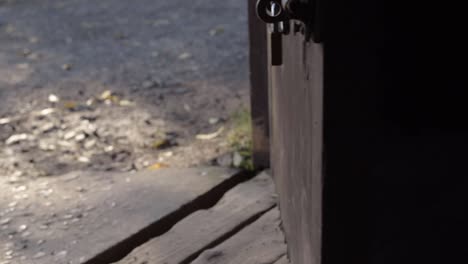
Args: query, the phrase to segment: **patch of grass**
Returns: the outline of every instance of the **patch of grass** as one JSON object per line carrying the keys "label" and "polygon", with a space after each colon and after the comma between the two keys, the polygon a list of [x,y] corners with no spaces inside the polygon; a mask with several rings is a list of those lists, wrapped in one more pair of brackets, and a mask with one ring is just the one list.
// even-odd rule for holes
{"label": "patch of grass", "polygon": [[227,137],[228,142],[231,148],[242,156],[243,160],[240,166],[240,168],[250,171],[254,169],[252,157],[252,129],[251,114],[248,109],[242,108],[235,112],[232,116],[232,128]]}

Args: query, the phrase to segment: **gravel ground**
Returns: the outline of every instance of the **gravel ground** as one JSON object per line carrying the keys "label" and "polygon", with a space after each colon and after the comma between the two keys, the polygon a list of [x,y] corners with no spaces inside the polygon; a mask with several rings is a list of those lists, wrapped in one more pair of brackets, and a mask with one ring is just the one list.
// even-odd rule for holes
{"label": "gravel ground", "polygon": [[[32,252],[45,252],[41,245],[32,243],[29,237],[35,237],[47,244],[51,237],[29,228],[51,215],[51,220],[55,211],[46,206],[51,204],[68,212],[74,211],[73,202],[83,196],[82,190],[69,191],[65,185],[67,173],[75,171],[93,171],[128,172],[169,167],[187,167],[211,164],[230,166],[241,163],[238,152],[233,154],[227,139],[235,127],[233,114],[248,105],[247,22],[245,1],[229,0],[158,1],[152,0],[125,1],[117,0],[0,0],[0,260],[0,264],[32,263],[45,255],[27,255],[26,248]],[[67,199],[52,200],[49,189],[58,194],[67,193]],[[65,234],[58,244],[71,242]],[[85,195],[93,195],[96,191],[89,187]],[[99,177],[94,177],[90,185],[100,181]],[[42,206],[28,206],[39,202]],[[46,254],[63,254],[59,251]],[[106,219],[105,214],[96,218]],[[12,233],[12,228],[19,229]]]}
{"label": "gravel ground", "polygon": [[[12,183],[34,177],[61,175],[70,171],[83,169],[113,171],[128,171],[162,167],[184,167],[205,164],[229,151],[225,138],[232,126],[230,121],[233,113],[248,104],[247,23],[245,1],[229,0],[222,1],[206,0],[182,1],[64,0],[0,0],[0,107],[0,175],[10,177]],[[199,134],[208,134],[209,140],[196,139]]]}

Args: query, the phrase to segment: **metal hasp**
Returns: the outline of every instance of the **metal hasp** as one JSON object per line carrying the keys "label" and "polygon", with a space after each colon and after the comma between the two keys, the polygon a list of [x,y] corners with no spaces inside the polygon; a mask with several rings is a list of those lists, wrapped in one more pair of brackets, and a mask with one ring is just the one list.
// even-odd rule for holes
{"label": "metal hasp", "polygon": [[320,42],[320,36],[317,24],[318,20],[317,12],[318,8],[317,0],[313,1],[295,0],[258,0],[256,7],[257,16],[264,22],[269,24],[269,28],[270,54],[272,66],[278,66],[282,65],[282,34],[286,35],[290,33],[290,28],[292,24],[294,34],[301,33],[305,35],[306,40],[312,39],[316,43]]}

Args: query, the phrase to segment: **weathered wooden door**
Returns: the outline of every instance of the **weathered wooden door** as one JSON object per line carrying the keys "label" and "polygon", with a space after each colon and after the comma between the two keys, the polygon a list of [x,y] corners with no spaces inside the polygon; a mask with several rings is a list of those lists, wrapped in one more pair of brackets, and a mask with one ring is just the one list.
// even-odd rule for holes
{"label": "weathered wooden door", "polygon": [[[274,25],[268,25],[269,30],[265,31],[267,25],[254,16],[257,0],[251,0],[250,5],[251,15],[250,20],[252,84],[252,106],[254,119],[265,119],[265,114],[259,113],[257,109],[266,106],[260,98],[268,98],[269,111],[270,163],[279,194],[284,227],[289,245],[291,261],[296,264],[321,264],[322,236],[322,209],[323,185],[322,168],[323,158],[322,154],[323,148],[323,49],[322,44],[314,42],[307,33],[304,23],[290,20],[282,22],[284,26],[290,26],[289,33],[272,35]],[[260,82],[266,74],[269,88],[267,93],[265,84]],[[263,131],[254,121],[254,130]],[[313,11],[314,5],[308,11]],[[278,4],[282,1],[271,2]],[[265,68],[269,71],[262,72]]]}
{"label": "weathered wooden door", "polygon": [[294,19],[283,22],[289,26],[289,31],[282,33],[278,44],[278,35],[271,37],[272,27],[267,35],[268,49],[271,156],[271,167],[277,185],[283,222],[292,264],[338,264],[364,260],[367,256],[365,243],[357,243],[358,239],[368,235],[365,229],[366,189],[366,167],[370,143],[367,139],[373,135],[367,123],[374,113],[372,99],[375,93],[372,88],[375,84],[375,68],[377,64],[374,56],[375,46],[373,40],[375,12],[371,12],[375,5],[363,1],[352,5],[341,0],[292,0],[279,2],[295,3],[300,6],[300,20]]}
{"label": "weathered wooden door", "polygon": [[[251,66],[252,74],[252,104],[254,123],[254,141],[260,142],[256,131],[265,131],[255,120],[266,120],[265,113],[261,113],[258,109],[265,109],[265,103],[262,99],[268,98],[269,111],[270,163],[279,193],[283,224],[289,245],[291,261],[298,264],[322,264],[322,235],[323,171],[323,94],[324,74],[323,47],[321,43],[315,43],[312,39],[317,40],[318,32],[312,32],[318,20],[316,16],[317,5],[311,1],[302,1],[301,11],[311,17],[309,21],[287,20],[269,25],[266,33],[266,25],[253,14],[265,11],[265,7],[272,12],[281,5],[280,9],[285,12],[285,1],[262,1],[252,0],[250,5]],[[261,156],[261,148],[255,147],[256,156]],[[268,83],[262,82],[265,75]],[[263,4],[256,5],[259,1]],[[267,93],[267,83],[269,88]]]}

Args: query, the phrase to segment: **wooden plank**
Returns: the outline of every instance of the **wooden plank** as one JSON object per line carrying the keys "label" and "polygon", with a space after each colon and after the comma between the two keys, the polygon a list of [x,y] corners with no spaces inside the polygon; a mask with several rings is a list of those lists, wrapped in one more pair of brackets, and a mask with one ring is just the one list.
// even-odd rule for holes
{"label": "wooden plank", "polygon": [[[169,216],[185,206],[193,207],[193,201],[233,178],[235,170],[216,168],[200,168],[196,169],[172,169],[134,173],[76,172],[53,178],[42,178],[32,182],[24,187],[29,196],[18,200],[12,197],[22,193],[12,192],[5,188],[0,194],[0,218],[11,218],[8,226],[2,225],[0,232],[0,241],[12,243],[10,248],[5,249],[11,257],[10,262],[15,264],[84,263],[110,263],[100,258],[95,258],[110,249],[116,248],[111,257],[118,257],[124,248],[122,242],[143,231],[143,236],[154,231],[148,227]],[[16,231],[21,224],[28,228],[22,232]],[[3,245],[0,254],[4,256]]]}
{"label": "wooden plank", "polygon": [[250,50],[250,69],[251,91],[251,108],[253,131],[253,159],[255,168],[268,168],[270,164],[269,121],[269,101],[268,97],[269,83],[268,66],[267,39],[266,24],[257,18],[255,8],[257,0],[248,0],[249,24]]}
{"label": "wooden plank", "polygon": [[153,239],[147,243],[137,248],[122,260],[116,263],[123,264],[146,263],[157,263],[174,264],[183,263],[200,253],[239,228],[275,205],[274,186],[268,174],[264,173],[245,183],[239,185],[228,192],[217,205],[208,210],[199,211],[187,217],[174,226],[170,231],[163,235]]}
{"label": "wooden plank", "polygon": [[192,264],[243,264],[266,263],[274,263],[283,256],[285,255],[287,250],[282,230],[280,228],[280,214],[277,207],[268,212],[255,222],[247,227],[237,234],[218,246],[214,248],[207,250],[200,255]]}
{"label": "wooden plank", "polygon": [[280,198],[280,208],[282,212],[284,226],[290,252],[291,262],[299,264],[321,264],[322,203],[322,162],[323,64],[323,51],[321,45],[305,41],[301,34],[292,34],[283,37],[283,65],[279,67],[272,67],[271,107],[272,147],[272,170]]}
{"label": "wooden plank", "polygon": [[274,263],[277,264],[290,264],[289,260],[288,259],[286,254],[285,256],[284,256],[276,262]]}

